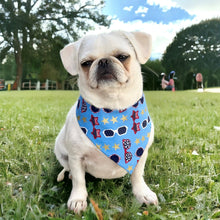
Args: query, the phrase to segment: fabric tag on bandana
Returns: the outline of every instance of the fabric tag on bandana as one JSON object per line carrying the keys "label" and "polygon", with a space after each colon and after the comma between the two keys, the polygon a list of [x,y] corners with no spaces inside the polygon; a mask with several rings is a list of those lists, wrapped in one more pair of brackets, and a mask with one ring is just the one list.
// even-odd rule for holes
{"label": "fabric tag on bandana", "polygon": [[136,103],[132,106],[126,109],[120,110],[100,109],[86,102],[81,96],[79,97],[76,112],[77,119],[80,127],[85,134],[93,143],[96,147],[108,157],[123,168],[129,173],[131,174],[135,168],[146,147],[149,140],[151,129],[151,121],[144,95],[143,95],[141,99]]}

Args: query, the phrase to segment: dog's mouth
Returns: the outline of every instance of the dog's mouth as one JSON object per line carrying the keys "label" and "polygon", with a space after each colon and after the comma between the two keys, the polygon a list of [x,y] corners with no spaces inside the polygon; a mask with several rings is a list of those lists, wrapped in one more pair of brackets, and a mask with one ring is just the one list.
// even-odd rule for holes
{"label": "dog's mouth", "polygon": [[117,78],[115,72],[114,74],[114,69],[112,63],[113,62],[109,59],[104,59],[106,58],[99,60],[98,64],[97,73],[97,82],[103,81],[107,81],[111,80],[109,81],[116,80],[117,82]]}
{"label": "dog's mouth", "polygon": [[114,72],[107,70],[103,71],[98,71],[97,74],[97,82],[106,81],[110,81],[114,80],[117,81],[117,78]]}

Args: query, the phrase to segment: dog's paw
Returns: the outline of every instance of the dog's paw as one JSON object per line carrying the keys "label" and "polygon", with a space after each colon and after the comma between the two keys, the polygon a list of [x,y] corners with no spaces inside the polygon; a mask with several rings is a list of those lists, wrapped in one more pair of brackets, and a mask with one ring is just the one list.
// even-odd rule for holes
{"label": "dog's paw", "polygon": [[79,212],[85,211],[87,207],[87,192],[85,195],[81,194],[81,195],[77,193],[71,193],[71,195],[67,203],[68,209],[74,211],[74,213],[79,214],[81,213]]}
{"label": "dog's paw", "polygon": [[158,205],[158,199],[156,194],[151,190],[150,189],[145,183],[143,185],[143,183],[138,186],[133,187],[133,192],[136,198],[141,204],[145,203],[147,205],[153,204],[154,205]]}
{"label": "dog's paw", "polygon": [[81,211],[85,211],[87,207],[87,201],[85,200],[81,200],[69,199],[67,205],[69,210],[71,210],[75,212],[73,213],[80,214]]}

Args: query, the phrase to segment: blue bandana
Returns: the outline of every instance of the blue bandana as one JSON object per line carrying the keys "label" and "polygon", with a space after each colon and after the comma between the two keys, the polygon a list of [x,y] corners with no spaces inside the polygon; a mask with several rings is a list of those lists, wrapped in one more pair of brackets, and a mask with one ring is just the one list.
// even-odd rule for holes
{"label": "blue bandana", "polygon": [[95,146],[108,157],[123,168],[129,173],[131,174],[136,166],[146,147],[149,140],[151,129],[151,122],[146,103],[144,95],[137,103],[127,109],[121,110],[100,109],[88,103],[80,96],[78,102],[76,113],[79,125],[88,138],[92,141]]}

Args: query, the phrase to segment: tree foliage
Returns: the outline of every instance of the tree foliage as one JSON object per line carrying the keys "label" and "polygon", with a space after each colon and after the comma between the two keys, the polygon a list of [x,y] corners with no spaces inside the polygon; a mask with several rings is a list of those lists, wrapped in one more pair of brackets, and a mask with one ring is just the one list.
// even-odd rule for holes
{"label": "tree foliage", "polygon": [[[39,66],[40,59],[35,61],[36,55],[42,59],[42,54],[48,55],[53,49],[49,46],[55,43],[56,45],[56,49],[61,46],[60,43],[66,43],[71,40],[76,40],[83,31],[86,31],[92,28],[94,24],[105,25],[109,25],[109,22],[106,17],[100,13],[100,9],[104,4],[102,0],[97,4],[91,1],[69,0],[0,0],[0,61],[4,58],[9,51],[13,51],[15,57],[17,77],[16,78],[17,85],[20,85],[23,74],[28,67],[30,67],[29,63],[34,63]],[[51,66],[47,56],[44,62],[48,62]],[[61,38],[67,39],[62,41]]]}
{"label": "tree foliage", "polygon": [[207,20],[200,23],[187,28],[179,32],[176,36],[171,44],[167,47],[166,51],[163,56],[162,61],[163,66],[165,67],[167,72],[174,70],[176,71],[179,83],[181,88],[188,89],[192,87],[193,79],[196,73],[200,72],[203,74],[205,83],[208,86],[219,86],[220,84],[220,23],[220,19],[216,18],[216,19]]}
{"label": "tree foliage", "polygon": [[14,60],[14,57],[12,53],[8,53],[6,58],[3,63],[0,63],[0,79],[10,80],[14,80],[15,79],[15,75],[14,75],[16,68]]}

